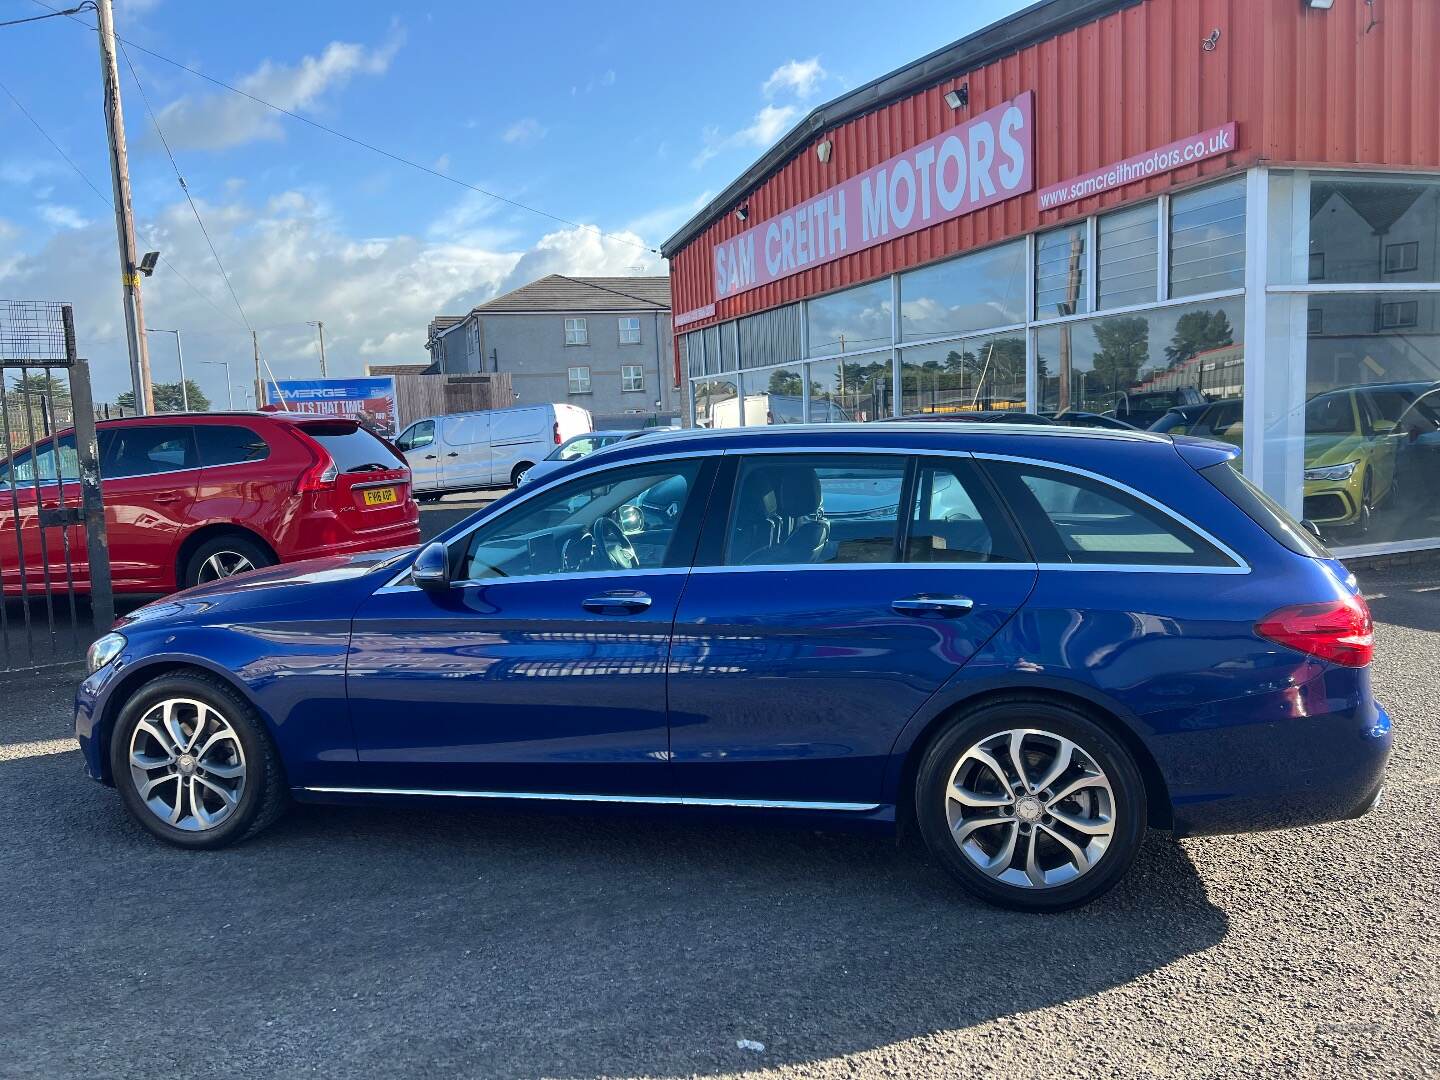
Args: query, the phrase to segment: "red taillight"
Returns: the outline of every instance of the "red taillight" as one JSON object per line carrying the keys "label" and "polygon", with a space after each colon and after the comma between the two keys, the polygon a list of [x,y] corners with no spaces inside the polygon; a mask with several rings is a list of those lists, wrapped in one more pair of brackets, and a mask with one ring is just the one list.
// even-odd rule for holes
{"label": "red taillight", "polygon": [[1260,636],[1286,646],[1337,664],[1362,668],[1371,662],[1373,654],[1373,623],[1367,604],[1360,596],[1351,596],[1342,600],[1290,606],[1275,611],[1256,624],[1255,632]]}
{"label": "red taillight", "polygon": [[559,422],[557,421],[553,423],[553,441],[555,445],[560,445],[562,442]]}

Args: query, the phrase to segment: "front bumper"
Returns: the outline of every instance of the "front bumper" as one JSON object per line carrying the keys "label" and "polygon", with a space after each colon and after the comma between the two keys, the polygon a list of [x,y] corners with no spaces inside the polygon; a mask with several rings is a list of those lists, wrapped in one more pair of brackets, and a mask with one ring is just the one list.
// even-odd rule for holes
{"label": "front bumper", "polygon": [[1360,503],[1359,470],[1350,480],[1342,481],[1311,480],[1305,482],[1303,490],[1303,517],[1317,524],[1330,525],[1347,525],[1356,522],[1360,515]]}

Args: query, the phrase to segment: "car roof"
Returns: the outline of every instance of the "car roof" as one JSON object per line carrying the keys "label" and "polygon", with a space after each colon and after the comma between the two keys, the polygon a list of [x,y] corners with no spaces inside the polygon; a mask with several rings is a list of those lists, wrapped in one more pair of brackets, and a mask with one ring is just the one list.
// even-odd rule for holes
{"label": "car roof", "polygon": [[120,425],[202,420],[266,420],[291,423],[336,422],[360,423],[353,418],[281,411],[259,411],[227,410],[219,411],[163,412],[139,416],[114,417],[96,421],[98,426],[114,427]]}
{"label": "car roof", "polygon": [[706,429],[698,428],[664,430],[644,442],[646,447],[681,442],[715,444],[714,449],[722,449],[731,443],[742,447],[746,442],[763,438],[778,444],[813,442],[819,436],[827,443],[843,441],[842,436],[860,436],[859,442],[881,442],[909,435],[937,436],[985,444],[1007,438],[1147,443],[1152,444],[1172,444],[1172,437],[1138,429],[1130,430],[1068,427],[1060,425],[1008,424],[1000,423],[950,424],[901,420],[893,421],[770,425],[739,428]]}

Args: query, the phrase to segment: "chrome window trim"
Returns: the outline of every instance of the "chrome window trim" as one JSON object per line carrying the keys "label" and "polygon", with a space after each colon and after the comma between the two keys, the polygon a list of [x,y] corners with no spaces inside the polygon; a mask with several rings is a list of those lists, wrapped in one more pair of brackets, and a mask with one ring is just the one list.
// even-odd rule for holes
{"label": "chrome window trim", "polygon": [[[648,576],[686,574],[690,572],[690,567],[662,567],[652,569],[580,571],[551,574],[536,574],[452,581],[449,585],[451,589],[498,586],[542,582],[595,580],[612,581],[629,581],[637,577]],[[375,591],[374,595],[415,592],[423,590],[413,584],[392,582]],[[408,570],[401,577],[408,576]]]}
{"label": "chrome window trim", "polygon": [[[547,480],[505,506],[504,513],[554,488],[614,468],[710,456],[777,454],[882,455],[886,456],[957,457],[1010,462],[1071,473],[1117,489],[1149,505],[1214,546],[1234,563],[1230,566],[1194,566],[1142,563],[1117,564],[1105,563],[846,563],[745,566],[696,566],[627,571],[603,571],[572,575],[532,575],[451,583],[452,587],[584,577],[628,578],[633,573],[791,572],[801,570],[882,569],[977,570],[1016,569],[1082,572],[1246,575],[1253,569],[1234,549],[1189,519],[1151,497],[1115,479],[1075,466],[1050,460],[969,450],[888,445],[884,446],[748,446],[651,454],[619,462],[601,462],[572,476]],[[418,591],[418,587],[405,583],[410,571],[408,566],[379,589],[375,594]],[[466,539],[494,516],[486,514],[465,531],[445,541],[447,548]],[[931,423],[908,426],[921,431],[933,430]],[[1075,429],[1057,429],[1088,437],[1092,433]],[[820,425],[821,430],[832,434],[839,425]],[[1021,433],[1033,433],[1033,428],[1022,428]],[[866,431],[876,430],[871,424],[864,424]],[[753,429],[759,433],[771,428]]]}
{"label": "chrome window trim", "polygon": [[1042,569],[1082,570],[1119,569],[1130,571],[1228,574],[1249,574],[1252,568],[1234,549],[1197,524],[1155,499],[1115,479],[1076,466],[1021,456],[1000,454],[976,451],[971,455],[977,459],[1000,461],[1056,470],[1084,477],[1123,492],[1152,507],[1208,542],[1234,563],[1231,567],[1192,566],[1140,563],[1130,565],[1065,563],[1041,564]]}
{"label": "chrome window trim", "polygon": [[380,788],[337,786],[306,786],[303,791],[321,794],[445,797],[479,799],[509,799],[522,800],[732,808],[813,810],[847,812],[873,812],[883,804],[769,799],[729,799],[674,796],[621,795],[545,792],[494,791],[488,790]]}

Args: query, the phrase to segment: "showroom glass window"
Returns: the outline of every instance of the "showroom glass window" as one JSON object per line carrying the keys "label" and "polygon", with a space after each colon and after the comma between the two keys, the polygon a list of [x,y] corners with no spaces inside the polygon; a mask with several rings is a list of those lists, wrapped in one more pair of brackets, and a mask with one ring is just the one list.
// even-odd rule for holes
{"label": "showroom glass window", "polygon": [[1310,296],[1307,302],[1302,509],[1331,545],[1345,547],[1440,537],[1440,294],[1397,291],[1399,285],[1440,283],[1440,181],[1315,175],[1310,181],[1310,284],[1373,284],[1373,291]]}
{"label": "showroom glass window", "polygon": [[901,341],[916,341],[951,336],[1002,325],[1024,323],[1026,257],[1024,241],[1016,241],[900,274]]}
{"label": "showroom glass window", "polygon": [[1025,338],[1023,330],[996,335],[979,336],[908,348],[901,352],[902,415],[923,414],[951,414],[988,410],[1023,411],[1026,403]]}
{"label": "showroom glass window", "polygon": [[1097,306],[1100,310],[1151,303],[1157,299],[1158,230],[1159,226],[1158,203],[1153,201],[1100,216],[1097,226]]}
{"label": "showroom glass window", "polygon": [[1085,250],[1086,226],[1082,223],[1041,234],[1036,238],[1035,275],[1035,318],[1044,319],[1082,314],[1089,311],[1085,277],[1086,254]]}
{"label": "showroom glass window", "polygon": [[1171,199],[1169,289],[1171,298],[1208,294],[1244,286],[1246,224],[1245,179],[1241,177],[1177,194]]}
{"label": "showroom glass window", "polygon": [[862,351],[881,345],[889,345],[892,339],[891,312],[891,281],[886,278],[868,284],[808,301],[807,310],[809,356],[815,357]]}

